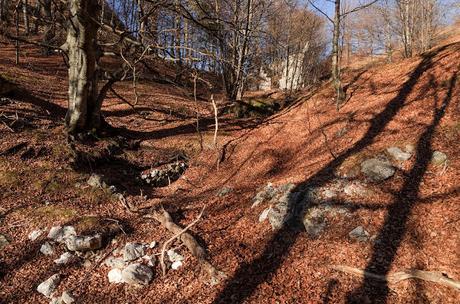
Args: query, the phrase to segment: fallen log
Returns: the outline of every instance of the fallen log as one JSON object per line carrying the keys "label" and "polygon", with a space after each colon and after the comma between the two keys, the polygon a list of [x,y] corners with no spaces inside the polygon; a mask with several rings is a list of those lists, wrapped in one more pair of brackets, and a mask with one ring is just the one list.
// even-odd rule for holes
{"label": "fallen log", "polygon": [[[204,209],[203,209],[197,219],[185,228],[182,228],[175,223],[169,213],[164,210],[160,211],[156,211],[144,217],[153,219],[157,221],[169,231],[175,235],[166,242],[163,248],[161,256],[160,263],[164,263],[163,261],[164,253],[168,244],[177,238],[186,246],[191,253],[198,261],[201,267],[209,277],[209,281],[211,285],[215,285],[221,282],[226,277],[224,273],[216,269],[207,259],[205,250],[187,230],[197,223],[201,216]],[[162,264],[163,271],[165,271],[164,264]]]}
{"label": "fallen log", "polygon": [[453,288],[460,291],[460,281],[456,281],[452,279],[440,272],[434,271],[425,271],[421,270],[413,269],[402,271],[387,275],[381,275],[373,273],[360,269],[352,267],[341,265],[335,265],[331,267],[335,270],[347,273],[364,278],[365,277],[387,282],[390,284],[395,284],[408,279],[418,279],[435,283]]}

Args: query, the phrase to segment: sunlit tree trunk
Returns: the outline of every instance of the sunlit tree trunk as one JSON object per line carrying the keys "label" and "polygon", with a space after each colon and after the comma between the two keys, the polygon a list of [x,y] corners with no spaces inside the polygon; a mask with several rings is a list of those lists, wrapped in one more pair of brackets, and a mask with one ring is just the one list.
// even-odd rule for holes
{"label": "sunlit tree trunk", "polygon": [[99,129],[101,122],[101,116],[100,112],[102,101],[98,96],[98,80],[96,66],[99,57],[98,52],[97,38],[98,24],[95,20],[97,20],[99,16],[100,7],[96,1],[88,0],[70,0],[70,8],[71,18],[68,26],[66,43],[64,48],[68,50],[69,66],[68,73],[69,77],[68,102],[68,110],[65,121],[69,133],[78,133],[85,130]]}
{"label": "sunlit tree trunk", "polygon": [[29,21],[28,10],[28,2],[27,0],[23,0],[22,3],[23,14],[24,22],[24,26],[26,35],[28,35],[30,31]]}
{"label": "sunlit tree trunk", "polygon": [[341,0],[335,0],[335,14],[333,22],[333,29],[332,52],[332,79],[334,87],[336,94],[336,108],[339,109],[341,103],[344,97],[344,94],[341,82],[340,70],[339,53],[340,24],[341,19],[341,15],[340,6]]}

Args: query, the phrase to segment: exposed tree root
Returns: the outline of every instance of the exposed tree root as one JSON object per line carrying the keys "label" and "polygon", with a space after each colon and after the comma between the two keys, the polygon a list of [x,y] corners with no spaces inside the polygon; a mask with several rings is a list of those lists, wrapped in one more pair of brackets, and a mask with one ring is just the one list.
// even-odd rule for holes
{"label": "exposed tree root", "polygon": [[165,267],[163,263],[164,253],[167,245],[175,239],[179,238],[183,244],[187,247],[192,254],[199,262],[202,268],[207,274],[209,276],[210,284],[213,285],[217,284],[225,278],[225,274],[219,271],[207,261],[205,249],[200,246],[193,236],[186,231],[198,222],[202,215],[204,208],[197,218],[185,228],[182,228],[174,223],[170,215],[167,211],[163,210],[160,212],[156,211],[144,217],[155,219],[169,231],[175,235],[166,242],[163,247],[160,262],[162,265],[163,272],[165,272]]}
{"label": "exposed tree root", "polygon": [[375,274],[364,270],[352,267],[341,265],[335,265],[331,267],[335,270],[347,273],[361,277],[371,278],[376,280],[385,281],[391,284],[395,284],[408,279],[418,279],[422,280],[436,283],[453,288],[460,291],[460,281],[456,281],[451,279],[447,276],[440,272],[432,271],[426,271],[414,269],[407,270],[387,275],[387,276]]}

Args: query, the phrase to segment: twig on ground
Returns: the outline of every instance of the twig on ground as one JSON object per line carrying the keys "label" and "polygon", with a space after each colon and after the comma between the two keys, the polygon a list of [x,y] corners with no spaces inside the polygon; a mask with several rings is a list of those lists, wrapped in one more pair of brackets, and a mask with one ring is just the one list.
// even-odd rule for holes
{"label": "twig on ground", "polygon": [[331,267],[335,270],[347,273],[361,277],[371,278],[377,280],[384,281],[393,284],[395,284],[408,279],[418,279],[422,280],[436,283],[456,289],[460,291],[460,281],[456,281],[448,277],[440,272],[432,271],[426,271],[414,269],[397,272],[387,275],[380,275],[376,274],[360,269],[348,266],[340,265],[335,265]]}
{"label": "twig on ground", "polygon": [[124,196],[120,194],[119,196],[118,194],[118,197],[119,201],[122,205],[128,212],[132,214],[137,212],[132,208],[124,197]]}

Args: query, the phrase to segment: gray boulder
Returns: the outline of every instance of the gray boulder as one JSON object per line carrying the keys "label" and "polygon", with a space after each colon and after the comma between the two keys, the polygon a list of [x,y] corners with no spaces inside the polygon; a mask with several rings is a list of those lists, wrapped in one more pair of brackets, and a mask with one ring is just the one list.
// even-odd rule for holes
{"label": "gray boulder", "polygon": [[29,240],[34,241],[39,237],[40,237],[43,232],[41,229],[39,229],[32,231],[28,236]]}
{"label": "gray boulder", "polygon": [[395,172],[395,168],[390,164],[390,162],[384,159],[375,158],[371,158],[366,160],[361,163],[361,172],[373,181],[378,182],[385,180],[393,176]]}
{"label": "gray boulder", "polygon": [[108,279],[110,283],[115,283],[115,284],[119,283],[123,283],[122,270],[118,268],[113,268],[115,269],[111,269],[108,273]]}
{"label": "gray boulder", "polygon": [[135,243],[127,243],[124,248],[123,251],[123,260],[126,261],[132,261],[144,256],[144,246],[143,244]]}
{"label": "gray boulder", "polygon": [[327,225],[326,219],[324,213],[325,213],[324,209],[323,209],[319,207],[312,207],[312,208],[308,210],[305,214],[303,218],[303,224],[305,228],[307,233],[310,237],[315,238],[317,237],[323,232]]}
{"label": "gray boulder", "polygon": [[68,238],[72,236],[76,236],[76,232],[73,226],[65,226],[63,227],[59,226],[55,226],[51,228],[49,233],[47,237],[57,242],[62,242],[66,240]]}
{"label": "gray boulder", "polygon": [[153,273],[152,269],[146,266],[139,263],[135,263],[130,265],[124,269],[123,270],[121,275],[122,275],[123,282],[134,285],[148,285],[149,283],[153,278]]}
{"label": "gray boulder", "polygon": [[45,242],[40,248],[40,252],[45,255],[52,255],[54,252],[53,248],[49,242]]}
{"label": "gray boulder", "polygon": [[361,226],[359,226],[357,227],[351,231],[350,230],[349,236],[350,238],[361,242],[364,242],[368,240],[370,236],[368,232]]}
{"label": "gray boulder", "polygon": [[105,265],[111,268],[116,268],[121,269],[125,267],[126,265],[126,263],[123,258],[121,258],[110,256],[112,257],[107,258],[104,262]]}
{"label": "gray boulder", "polygon": [[411,153],[402,151],[400,148],[396,147],[390,147],[386,149],[387,152],[394,160],[399,161],[405,161],[409,159],[412,155]]}
{"label": "gray boulder", "polygon": [[72,294],[66,291],[65,290],[62,294],[61,299],[63,302],[63,303],[67,304],[71,304],[75,302],[75,299]]}
{"label": "gray boulder", "polygon": [[273,230],[277,230],[279,229],[291,218],[292,214],[291,210],[289,210],[289,207],[287,202],[282,202],[271,208],[269,210],[267,214],[267,217],[271,225]]}
{"label": "gray boulder", "polygon": [[101,235],[97,234],[96,235],[90,236],[72,236],[68,238],[67,238],[65,242],[68,250],[71,251],[83,251],[96,250],[101,248],[102,246],[102,239]]}
{"label": "gray boulder", "polygon": [[68,252],[64,252],[66,253],[61,254],[61,256],[57,259],[54,260],[54,263],[60,265],[64,265],[76,260],[76,257],[72,254]]}
{"label": "gray boulder", "polygon": [[49,278],[45,281],[38,285],[37,290],[40,293],[49,298],[50,298],[52,294],[60,282],[60,276],[59,274],[55,274]]}

